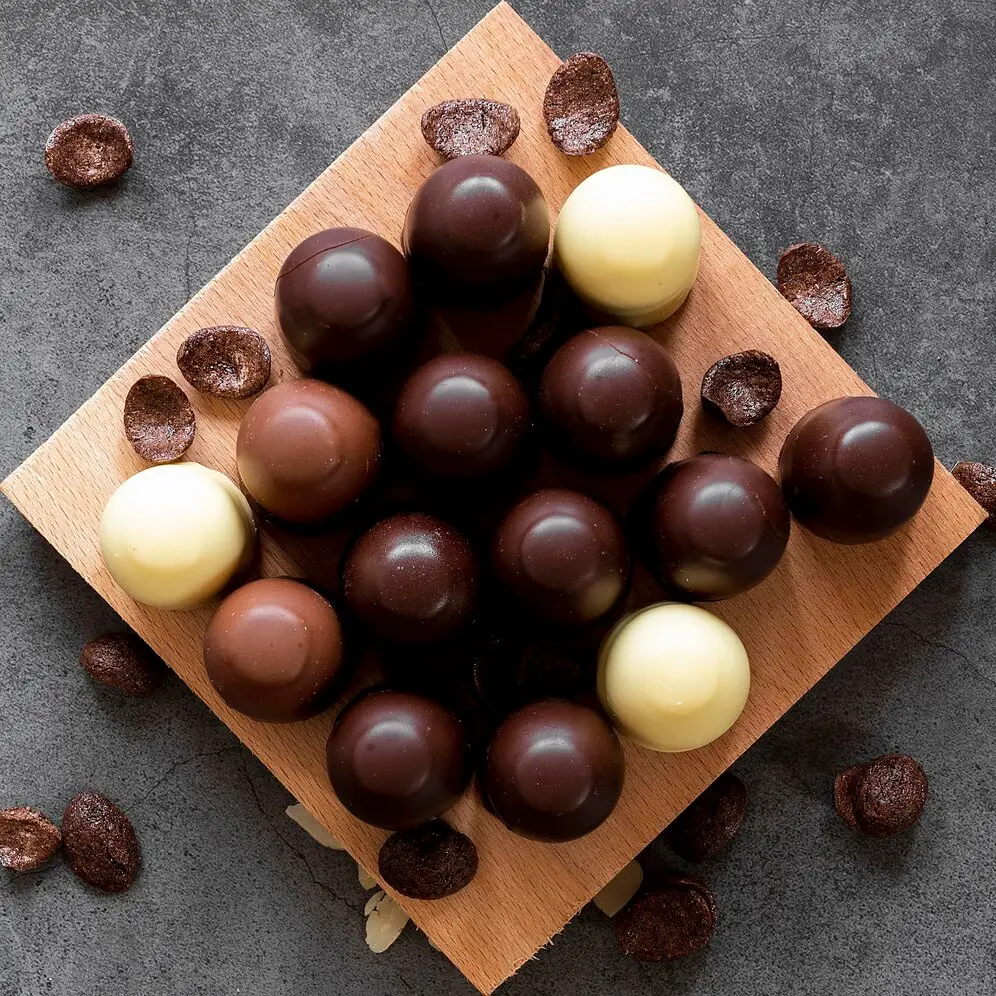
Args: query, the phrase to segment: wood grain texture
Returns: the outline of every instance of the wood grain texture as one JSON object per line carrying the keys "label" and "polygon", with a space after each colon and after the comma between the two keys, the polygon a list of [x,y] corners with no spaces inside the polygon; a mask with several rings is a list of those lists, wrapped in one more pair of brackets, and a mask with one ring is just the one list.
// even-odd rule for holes
{"label": "wood grain texture", "polygon": [[[121,433],[121,409],[133,380],[150,372],[179,377],[174,358],[181,340],[198,327],[234,323],[258,328],[273,346],[275,381],[296,375],[273,324],[271,289],[282,260],[298,242],[318,229],[343,224],[365,226],[398,243],[407,203],[438,160],[422,141],[417,123],[424,108],[447,97],[486,96],[510,102],[521,111],[522,134],[508,156],[535,176],[555,213],[573,187],[593,171],[617,163],[655,163],[622,127],[602,151],[584,159],[567,159],[550,145],[541,116],[542,93],[559,60],[507,5],[497,7],[198,294],[2,485],[8,497],[85,579],[167,660],[180,676],[366,867],[373,868],[384,833],[360,824],[343,811],[330,791],[324,767],[324,745],[332,718],[327,714],[304,724],[280,727],[253,722],[224,707],[205,678],[200,639],[210,610],[170,614],[139,607],[113,585],[100,559],[97,538],[99,516],[109,494],[127,476],[143,468]],[[459,895],[436,903],[401,900],[414,919],[480,990],[489,993],[564,926],[601,886],[651,840],[679,811],[765,731],[981,522],[984,514],[940,465],[924,510],[901,533],[885,542],[859,548],[834,546],[795,529],[784,562],[767,581],[749,593],[711,607],[741,633],[753,663],[753,685],[747,709],[734,730],[707,749],[670,757],[627,746],[627,781],[621,804],[605,826],[581,841],[550,847],[511,836],[468,795],[451,815],[454,823],[473,837],[481,854],[480,875]],[[784,434],[805,411],[832,397],[872,392],[705,215],[701,275],[686,307],[658,331],[682,371],[687,414],[672,455],[680,458],[704,449],[726,449],[751,457],[773,473]],[[696,392],[703,372],[723,354],[752,347],[768,350],[781,362],[786,391],[777,411],[755,430],[729,430],[701,417]],[[190,391],[199,429],[188,457],[234,475],[234,444],[239,421],[249,402],[214,401]],[[266,573],[297,573],[300,553],[266,534],[263,560]]]}

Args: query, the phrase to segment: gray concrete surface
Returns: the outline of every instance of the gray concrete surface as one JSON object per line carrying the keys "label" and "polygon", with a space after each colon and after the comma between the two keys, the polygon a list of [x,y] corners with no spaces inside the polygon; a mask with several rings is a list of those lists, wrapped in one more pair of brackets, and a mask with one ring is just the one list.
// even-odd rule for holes
{"label": "gray concrete surface", "polygon": [[[11,470],[198,288],[488,9],[488,0],[429,0],[381,5],[318,0],[176,2],[0,0],[0,472]],[[996,96],[996,8],[980,0],[782,0],[670,2],[523,0],[521,11],[561,53],[592,46],[606,55],[618,75],[626,122],[768,275],[789,241],[819,238],[846,258],[856,287],[856,314],[836,343],[877,390],[912,409],[926,424],[942,460],[994,459],[996,207],[992,113]],[[979,994],[996,992],[996,863],[994,533],[979,532],[736,766],[752,793],[749,823],[733,849],[706,869],[722,908],[712,948],[673,967],[643,967],[620,956],[602,914],[589,908],[503,991],[513,994]],[[457,972],[412,929],[383,957],[363,946],[360,888],[348,858],[323,851],[282,816],[289,797],[174,678],[152,701],[134,702],[92,686],[76,669],[80,642],[115,623],[108,609],[4,502],[0,511],[0,806],[31,802],[57,815],[72,794],[88,785],[117,798],[135,820],[148,860],[135,889],[119,898],[89,892],[59,862],[44,873],[0,878],[0,995],[133,996],[206,993],[293,996],[471,992]],[[919,829],[891,842],[859,840],[835,819],[828,800],[832,773],[852,760],[896,748],[918,755],[931,777],[931,800]],[[138,165],[118,189],[80,196],[51,183],[40,161],[45,137],[61,118],[95,108],[119,114],[134,130]],[[654,846],[649,863],[669,860]]]}

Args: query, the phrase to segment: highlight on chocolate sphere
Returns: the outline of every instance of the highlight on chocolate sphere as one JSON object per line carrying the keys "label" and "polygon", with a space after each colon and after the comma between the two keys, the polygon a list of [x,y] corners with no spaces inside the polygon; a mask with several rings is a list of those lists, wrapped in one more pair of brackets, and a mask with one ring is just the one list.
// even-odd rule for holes
{"label": "highlight on chocolate sphere", "polygon": [[204,638],[204,661],[209,679],[227,705],[255,719],[273,722],[289,722],[309,718],[329,706],[345,674],[343,632],[335,608],[322,596],[303,582],[287,578],[271,578],[254,581],[235,590],[221,602],[209,623]]}
{"label": "highlight on chocolate sphere", "polygon": [[494,359],[473,353],[440,355],[419,368],[404,385],[397,399],[393,421],[393,434],[401,449],[417,467],[432,475],[453,478],[477,477],[495,474],[506,469],[516,457],[530,424],[529,404],[518,382],[504,366]]}
{"label": "highlight on chocolate sphere", "polygon": [[346,227],[323,230],[302,241],[286,258],[276,280],[275,301],[277,322],[291,355],[306,374],[332,375],[341,368],[384,353],[400,342],[410,329],[414,316],[413,287],[407,263],[400,251],[378,235],[362,229]]}
{"label": "highlight on chocolate sphere", "polygon": [[453,712],[434,700],[408,691],[380,690],[362,694],[340,712],[333,726],[327,745],[328,773],[333,790],[344,807],[360,820],[391,831],[411,829],[439,816],[456,804],[466,788],[472,774],[472,761],[462,722]]}
{"label": "highlight on chocolate sphere", "polygon": [[846,397],[824,403],[802,417],[788,435],[782,448],[779,465],[782,487],[790,509],[800,524],[820,537],[845,545],[877,541],[895,532],[917,513],[930,491],[934,469],[933,449],[923,428],[913,416],[894,403],[877,397]]}
{"label": "highlight on chocolate sphere", "polygon": [[531,703],[506,719],[497,729],[486,753],[482,787],[495,814],[515,833],[543,842],[562,842],[582,837],[600,826],[614,810],[622,790],[625,769],[623,751],[608,722],[595,710],[569,701],[552,699]]}
{"label": "highlight on chocolate sphere", "polygon": [[775,569],[785,550],[790,535],[790,513],[777,483],[758,466],[743,458],[715,453],[707,453],[667,466],[647,487],[637,502],[633,517],[640,548],[648,567],[663,585],[696,600],[713,600],[731,597],[760,583]]}
{"label": "highlight on chocolate sphere", "polygon": [[727,623],[701,607],[679,603],[659,603],[626,616],[606,637],[599,652],[598,695],[617,730],[642,746],[661,752],[679,752],[701,748],[728,732],[742,713],[749,693],[750,671],[747,652],[737,633]]}
{"label": "highlight on chocolate sphere", "polygon": [[357,539],[347,554],[343,574],[343,591],[349,606],[375,637],[391,643],[423,644],[441,641],[453,636],[470,622],[475,606],[478,583],[477,560],[466,538],[446,522],[423,513],[409,513],[392,516],[379,522]]}
{"label": "highlight on chocolate sphere", "polygon": [[618,522],[607,508],[582,493],[564,489],[544,489],[529,495],[509,511],[497,530],[492,546],[492,563],[497,577],[525,609],[548,622],[565,625],[581,625],[592,622],[609,612],[623,594],[629,578],[630,564],[626,541]]}
{"label": "highlight on chocolate sphere", "polygon": [[582,331],[559,348],[547,365],[541,379],[539,406],[552,441],[578,460],[604,470],[632,468],[664,454],[674,441],[683,413],[682,388],[678,370],[664,347],[645,333],[618,326],[605,326]]}
{"label": "highlight on chocolate sphere", "polygon": [[344,510],[363,494],[376,476],[380,461],[380,429],[377,420],[361,402],[341,389],[311,378],[286,381],[264,392],[251,404],[240,426],[236,450],[237,465],[242,484],[255,502],[269,514],[291,523],[317,524]]}

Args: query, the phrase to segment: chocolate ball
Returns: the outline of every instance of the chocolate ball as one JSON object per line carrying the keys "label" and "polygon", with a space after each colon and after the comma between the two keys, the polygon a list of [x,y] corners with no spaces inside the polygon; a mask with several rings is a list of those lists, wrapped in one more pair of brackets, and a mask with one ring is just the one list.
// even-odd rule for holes
{"label": "chocolate ball", "polygon": [[204,636],[204,661],[209,679],[227,705],[253,718],[273,722],[288,722],[314,716],[329,705],[345,673],[343,635],[337,614],[330,603],[306,584],[288,578],[269,578],[248,583],[226,597],[213,614]]}
{"label": "chocolate ball", "polygon": [[506,719],[496,731],[487,752],[482,786],[494,813],[515,833],[544,842],[558,842],[576,839],[594,830],[612,813],[621,793],[624,776],[623,751],[609,724],[597,711],[571,702],[553,699],[532,703]]}
{"label": "chocolate ball", "polygon": [[412,283],[406,260],[394,246],[379,236],[359,228],[335,228],[315,233],[296,247],[284,261],[275,284],[276,319],[292,357],[306,373],[328,372],[380,353],[397,343],[410,327],[414,314]]}
{"label": "chocolate ball", "polygon": [[545,368],[541,381],[539,406],[553,441],[580,461],[606,469],[626,469],[660,456],[671,446],[683,415],[682,389],[678,371],[664,347],[644,333],[613,325],[580,332],[558,349]]}
{"label": "chocolate ball", "polygon": [[439,356],[419,368],[402,388],[394,411],[393,433],[402,450],[424,471],[443,477],[474,477],[491,474],[505,469],[515,456],[529,425],[529,406],[521,387],[508,370],[497,361],[478,354],[466,353]]}
{"label": "chocolate ball", "polygon": [[637,503],[636,521],[648,567],[664,585],[699,601],[728,598],[758,584],[776,567],[785,549],[790,533],[790,513],[777,483],[757,465],[739,457],[707,453],[668,466],[649,485]]}
{"label": "chocolate ball", "polygon": [[391,830],[411,829],[442,814],[458,802],[471,776],[471,758],[462,723],[454,713],[432,699],[410,692],[382,690],[362,694],[342,710],[333,727],[327,745],[327,764],[331,785],[343,806],[356,817],[375,826]]}
{"label": "chocolate ball", "polygon": [[827,540],[848,544],[871,542],[891,534],[915,515],[930,491],[934,468],[933,450],[925,431],[913,416],[893,403],[877,397],[846,397],[827,402],[804,415],[787,436],[780,455],[779,467],[783,491],[793,514],[804,527]]}
{"label": "chocolate ball", "polygon": [[594,621],[609,611],[623,594],[629,575],[629,557],[624,536],[615,518],[607,508],[582,493],[563,489],[545,489],[534,493],[520,502],[506,515],[495,535],[492,554],[494,570],[500,580],[525,608],[546,621],[565,625],[579,625]]}
{"label": "chocolate ball", "polygon": [[378,523],[358,538],[349,552],[345,563],[343,581],[345,598],[353,611],[377,637],[389,642],[412,644],[424,644],[443,640],[457,632],[470,620],[475,604],[478,579],[477,562],[469,543],[460,533],[443,521],[421,513],[394,515]]}
{"label": "chocolate ball", "polygon": [[510,296],[539,275],[547,255],[550,232],[549,212],[542,193],[530,174],[503,158],[484,155],[461,156],[438,167],[419,189],[409,207],[404,225],[403,245],[415,277],[435,298],[450,299]]}
{"label": "chocolate ball", "polygon": [[249,408],[242,421],[237,439],[236,458],[240,478],[249,495],[266,511],[283,520],[302,524],[317,523],[343,510],[363,493],[377,475],[380,459],[380,431],[378,422],[363,404],[345,391],[317,380],[301,379],[284,382],[264,392]]}

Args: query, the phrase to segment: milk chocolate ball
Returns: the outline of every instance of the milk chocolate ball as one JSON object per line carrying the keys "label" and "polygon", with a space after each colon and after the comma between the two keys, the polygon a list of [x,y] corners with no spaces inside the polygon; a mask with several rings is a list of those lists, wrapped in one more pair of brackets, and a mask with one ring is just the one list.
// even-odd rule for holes
{"label": "milk chocolate ball", "polygon": [[613,325],[583,331],[562,345],[547,364],[541,380],[539,406],[553,441],[579,461],[605,470],[626,469],[660,456],[671,446],[684,412],[679,372],[664,347],[644,333]]}
{"label": "milk chocolate ball", "polygon": [[243,419],[237,439],[236,457],[239,474],[246,491],[263,509],[279,519],[302,524],[317,523],[343,510],[361,495],[375,478],[380,463],[380,431],[378,421],[360,401],[342,390],[316,379],[289,380],[266,391],[250,406]]}
{"label": "milk chocolate ball", "polygon": [[397,400],[393,423],[394,436],[401,448],[417,466],[431,474],[446,477],[476,477],[496,473],[506,468],[514,458],[529,426],[529,406],[521,387],[508,370],[497,361],[479,354],[466,353],[439,356],[418,369],[404,386]]}
{"label": "milk chocolate ball", "polygon": [[622,595],[629,577],[629,557],[624,535],[610,510],[583,494],[565,489],[545,489],[528,496],[510,511],[500,525],[494,539],[492,557],[495,574],[527,611],[549,622],[566,625],[580,625],[592,622],[608,612]]}
{"label": "milk chocolate ball", "polygon": [[471,759],[463,727],[457,716],[435,700],[410,692],[382,690],[363,694],[347,706],[336,719],[327,744],[327,764],[331,785],[341,803],[356,817],[375,826],[391,830],[411,829],[439,816],[458,802],[471,777]]}
{"label": "milk chocolate ball", "polygon": [[790,513],[777,483],[757,465],[739,457],[707,453],[668,466],[652,481],[638,501],[635,519],[648,566],[664,585],[695,600],[712,600],[730,597],[757,585],[776,567],[786,547],[790,530]]}
{"label": "milk chocolate ball", "polygon": [[488,748],[482,787],[495,814],[515,833],[544,842],[561,842],[581,837],[598,827],[612,813],[621,793],[624,775],[623,751],[609,724],[599,713],[587,707],[567,701],[553,699],[532,703],[509,717],[498,728]]}
{"label": "milk chocolate ball", "polygon": [[470,621],[475,605],[478,580],[477,562],[469,543],[458,531],[441,520],[421,513],[395,515],[378,523],[359,538],[348,553],[343,574],[344,593],[349,606],[375,636],[392,643],[425,644],[443,640],[453,635]]}
{"label": "milk chocolate ball", "polygon": [[287,722],[315,716],[330,704],[344,676],[344,646],[341,626],[333,605],[307,585],[288,578],[273,578],[254,581],[237,589],[220,603],[209,624],[204,637],[204,660],[209,679],[227,705],[253,718],[273,722]]}
{"label": "milk chocolate ball", "polygon": [[807,529],[828,540],[846,544],[866,543],[888,536],[913,517],[926,499],[932,482],[934,461],[931,443],[918,421],[898,405],[878,397],[846,397],[827,402],[804,415],[790,432],[781,451],[779,467],[784,494],[794,516]]}
{"label": "milk chocolate ball", "polygon": [[383,352],[399,342],[410,328],[414,314],[412,283],[407,263],[398,249],[376,234],[357,228],[335,228],[315,233],[296,247],[283,263],[276,282],[275,301],[278,324],[293,358],[306,373],[328,373]]}
{"label": "milk chocolate ball", "polygon": [[510,296],[538,277],[547,255],[550,232],[549,212],[542,193],[530,175],[511,162],[497,156],[477,155],[459,157],[440,166],[421,186],[409,206],[404,228],[403,245],[416,279],[436,298],[449,299]]}

